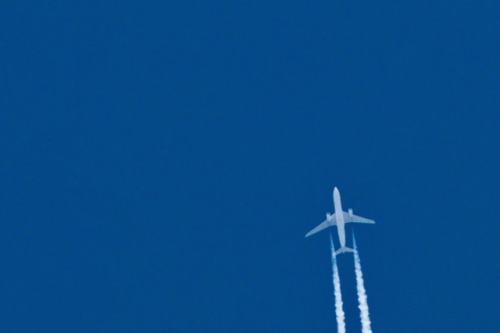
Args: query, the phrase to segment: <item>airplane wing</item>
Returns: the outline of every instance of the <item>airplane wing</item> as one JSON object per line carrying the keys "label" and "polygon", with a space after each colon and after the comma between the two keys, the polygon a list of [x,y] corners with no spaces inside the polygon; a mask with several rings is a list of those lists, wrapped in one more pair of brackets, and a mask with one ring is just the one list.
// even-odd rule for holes
{"label": "airplane wing", "polygon": [[331,217],[330,221],[326,220],[324,221],[320,224],[305,235],[305,237],[311,236],[312,235],[328,227],[336,224],[335,214],[334,213]]}
{"label": "airplane wing", "polygon": [[346,212],[343,212],[344,218],[345,223],[363,223],[374,224],[375,222],[375,221],[361,217],[356,215],[350,214]]}

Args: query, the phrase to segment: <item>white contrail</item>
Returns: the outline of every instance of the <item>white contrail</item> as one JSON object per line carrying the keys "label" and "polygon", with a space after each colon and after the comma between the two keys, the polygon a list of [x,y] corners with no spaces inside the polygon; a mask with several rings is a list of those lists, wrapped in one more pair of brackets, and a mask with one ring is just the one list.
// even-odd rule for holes
{"label": "white contrail", "polygon": [[360,314],[362,329],[362,333],[372,333],[371,326],[371,322],[369,316],[369,309],[367,299],[366,291],[364,286],[364,282],[360,259],[358,252],[355,238],[353,233],[354,259],[356,280],[357,284],[357,289]]}
{"label": "white contrail", "polygon": [[346,333],[345,322],[345,314],[343,310],[343,306],[340,281],[335,255],[335,251],[331,234],[330,235],[331,254],[332,262],[333,279],[335,302],[335,310],[337,322],[337,333]]}

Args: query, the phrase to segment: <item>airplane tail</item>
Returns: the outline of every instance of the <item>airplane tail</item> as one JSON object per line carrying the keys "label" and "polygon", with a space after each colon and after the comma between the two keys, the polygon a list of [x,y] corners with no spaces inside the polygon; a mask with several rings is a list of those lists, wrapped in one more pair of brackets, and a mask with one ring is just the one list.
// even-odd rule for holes
{"label": "airplane tail", "polygon": [[354,253],[354,250],[351,248],[347,247],[343,247],[341,248],[336,251],[335,250],[335,255],[341,254],[342,253],[349,252]]}

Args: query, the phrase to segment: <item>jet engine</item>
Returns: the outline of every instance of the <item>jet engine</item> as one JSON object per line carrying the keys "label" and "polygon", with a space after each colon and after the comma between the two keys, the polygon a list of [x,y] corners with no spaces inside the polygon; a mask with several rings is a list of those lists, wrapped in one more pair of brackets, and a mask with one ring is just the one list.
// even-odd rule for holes
{"label": "jet engine", "polygon": [[353,209],[351,208],[349,208],[348,211],[349,216],[352,217],[353,217]]}
{"label": "jet engine", "polygon": [[331,215],[328,211],[326,214],[326,220],[329,221],[331,220]]}

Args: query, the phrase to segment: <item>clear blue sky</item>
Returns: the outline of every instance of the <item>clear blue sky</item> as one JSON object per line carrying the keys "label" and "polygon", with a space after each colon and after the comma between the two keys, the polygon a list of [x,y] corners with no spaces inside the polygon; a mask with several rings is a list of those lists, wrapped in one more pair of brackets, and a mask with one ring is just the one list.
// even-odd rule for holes
{"label": "clear blue sky", "polygon": [[[499,332],[499,304],[499,112],[498,1],[406,1],[394,3],[338,1],[51,1],[4,1],[0,6],[0,154],[0,332],[335,332],[328,237],[326,232],[304,240],[304,234],[324,219],[325,212],[332,211],[331,190],[338,185],[345,208],[378,221],[375,226],[356,226],[374,332]],[[359,331],[351,255],[339,258],[349,333]]]}

